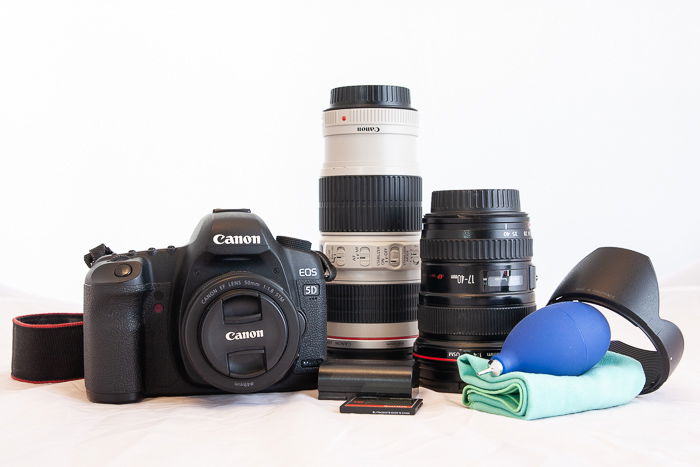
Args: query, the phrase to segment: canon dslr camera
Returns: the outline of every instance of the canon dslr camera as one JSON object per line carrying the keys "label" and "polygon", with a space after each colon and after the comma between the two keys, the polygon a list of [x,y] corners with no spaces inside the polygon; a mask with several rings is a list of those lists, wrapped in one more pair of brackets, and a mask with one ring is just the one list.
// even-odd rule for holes
{"label": "canon dslr camera", "polygon": [[234,210],[216,210],[199,223],[188,246],[115,254],[103,246],[92,251],[85,259],[91,267],[85,281],[84,346],[85,382],[89,400],[102,403],[135,403],[146,396],[285,391],[316,388],[318,368],[326,356],[326,280],[331,280],[335,272],[322,254],[310,250],[311,242],[287,237],[273,238],[263,221],[246,209]]}

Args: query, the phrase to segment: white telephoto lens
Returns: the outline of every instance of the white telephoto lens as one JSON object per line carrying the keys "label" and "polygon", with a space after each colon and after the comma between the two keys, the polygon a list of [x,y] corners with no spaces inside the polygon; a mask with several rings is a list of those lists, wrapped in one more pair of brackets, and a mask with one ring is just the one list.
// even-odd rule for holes
{"label": "white telephoto lens", "polygon": [[328,284],[328,347],[330,351],[378,355],[386,353],[400,355],[409,353],[418,334],[416,314],[420,281],[421,182],[417,161],[418,112],[411,107],[409,89],[396,86],[363,85],[336,88],[331,91],[331,105],[323,114],[325,145],[325,158],[320,180],[320,214],[321,248],[338,270],[336,280]]}

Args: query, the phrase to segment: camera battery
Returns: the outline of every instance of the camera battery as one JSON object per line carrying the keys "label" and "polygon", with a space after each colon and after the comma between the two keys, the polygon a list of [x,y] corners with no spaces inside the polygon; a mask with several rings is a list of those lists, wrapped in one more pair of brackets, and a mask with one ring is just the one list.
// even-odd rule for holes
{"label": "camera battery", "polygon": [[318,376],[319,400],[347,400],[353,397],[362,397],[400,399],[408,399],[415,398],[418,393],[417,379],[414,374],[413,360],[391,360],[336,358],[329,358],[320,368]]}
{"label": "camera battery", "polygon": [[362,397],[355,397],[343,403],[340,407],[340,413],[378,414],[391,415],[415,415],[418,410],[422,405],[423,399],[399,398],[384,398]]}

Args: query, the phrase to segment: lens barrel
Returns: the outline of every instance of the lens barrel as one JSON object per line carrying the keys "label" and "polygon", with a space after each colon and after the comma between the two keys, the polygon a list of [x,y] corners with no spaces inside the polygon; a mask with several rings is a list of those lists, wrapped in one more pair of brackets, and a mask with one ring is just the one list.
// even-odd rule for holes
{"label": "lens barrel", "polygon": [[332,353],[362,357],[409,356],[417,333],[417,308],[420,274],[419,240],[421,223],[422,182],[418,173],[416,143],[418,124],[417,112],[411,106],[409,89],[397,86],[365,85],[336,88],[331,91],[330,107],[324,111],[325,160],[319,184],[321,248],[338,270],[336,279],[327,285],[328,307],[328,350]]}
{"label": "lens barrel", "polygon": [[422,386],[442,392],[459,392],[463,386],[455,364],[456,359],[465,352],[485,357],[492,356],[499,351],[506,336],[521,319],[536,309],[534,291],[536,279],[535,268],[531,263],[533,248],[528,215],[520,210],[519,191],[506,189],[436,191],[432,193],[431,213],[425,215],[421,242],[421,285],[418,309],[418,325],[420,335],[415,344],[414,351]]}

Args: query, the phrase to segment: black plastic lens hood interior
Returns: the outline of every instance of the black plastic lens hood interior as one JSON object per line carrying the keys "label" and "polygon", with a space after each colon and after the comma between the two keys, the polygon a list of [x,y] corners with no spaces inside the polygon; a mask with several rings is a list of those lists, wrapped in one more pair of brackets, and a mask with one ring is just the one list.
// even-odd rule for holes
{"label": "black plastic lens hood interior", "polygon": [[611,341],[610,350],[637,359],[642,365],[647,379],[641,394],[650,393],[661,387],[678,364],[682,356],[684,348],[684,340],[681,331],[674,323],[660,318],[659,313],[659,294],[657,278],[650,259],[646,256],[637,252],[621,248],[606,247],[596,249],[582,260],[571,270],[552,295],[549,304],[565,301],[580,301],[599,305],[619,314],[642,330],[653,344],[655,351],[640,349],[619,341]]}

